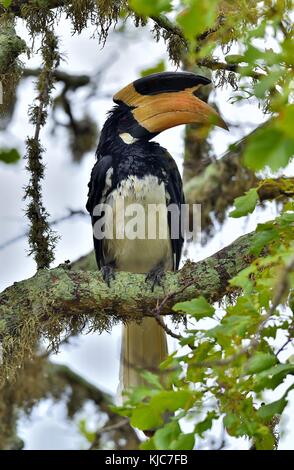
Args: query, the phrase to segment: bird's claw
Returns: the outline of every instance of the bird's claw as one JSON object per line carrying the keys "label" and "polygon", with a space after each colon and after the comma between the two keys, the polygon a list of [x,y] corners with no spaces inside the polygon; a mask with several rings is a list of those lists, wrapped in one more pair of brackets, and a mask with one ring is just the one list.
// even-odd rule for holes
{"label": "bird's claw", "polygon": [[155,286],[158,286],[163,288],[163,280],[165,276],[165,273],[163,268],[161,265],[157,267],[152,269],[147,275],[145,279],[145,282],[151,282],[151,289],[153,293]]}
{"label": "bird's claw", "polygon": [[111,280],[115,280],[115,274],[114,267],[111,265],[106,265],[101,268],[101,271],[103,279],[109,288],[110,288],[110,284]]}

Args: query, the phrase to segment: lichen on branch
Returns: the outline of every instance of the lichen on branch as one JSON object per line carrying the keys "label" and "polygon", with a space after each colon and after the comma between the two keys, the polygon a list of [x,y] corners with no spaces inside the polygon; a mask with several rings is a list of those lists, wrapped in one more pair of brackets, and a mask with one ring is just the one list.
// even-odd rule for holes
{"label": "lichen on branch", "polygon": [[15,30],[14,19],[8,16],[0,17],[0,79],[1,89],[3,93],[3,103],[0,102],[0,111],[1,115],[5,115],[9,110],[15,98],[15,91],[20,78],[22,69],[20,59],[19,61],[19,56],[27,50],[26,43],[17,35]]}
{"label": "lichen on branch", "polygon": [[41,270],[31,278],[15,284],[0,294],[0,330],[3,355],[3,363],[1,367],[0,380],[12,378],[24,361],[34,356],[37,344],[40,338],[46,338],[53,348],[57,348],[62,334],[69,332],[75,334],[84,330],[87,325],[89,330],[103,332],[119,321],[141,320],[144,316],[151,315],[157,303],[165,301],[160,314],[172,314],[171,307],[177,302],[191,299],[201,294],[211,301],[218,301],[227,293],[229,279],[249,265],[253,257],[249,253],[252,234],[240,238],[211,257],[197,263],[188,262],[180,271],[166,274],[164,289],[157,287],[154,292],[146,284],[144,274],[118,273],[110,289],[104,282],[100,272],[76,271],[63,266],[50,270]]}

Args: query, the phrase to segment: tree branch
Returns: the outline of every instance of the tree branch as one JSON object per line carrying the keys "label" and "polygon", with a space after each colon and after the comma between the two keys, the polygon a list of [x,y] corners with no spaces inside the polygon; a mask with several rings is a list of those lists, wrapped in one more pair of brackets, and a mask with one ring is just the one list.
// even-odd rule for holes
{"label": "tree branch", "polygon": [[183,46],[187,47],[188,46],[186,38],[185,38],[181,29],[170,21],[165,15],[162,14],[157,16],[152,16],[151,18],[157,26],[165,30],[167,33],[178,36],[178,37],[181,41]]}
{"label": "tree branch", "polygon": [[[146,310],[153,307],[156,302],[164,299],[167,291],[173,293],[173,299],[165,305],[160,313],[169,315],[171,306],[176,302],[183,300],[181,290],[185,282],[195,282],[186,289],[184,296],[185,300],[192,298],[201,293],[212,301],[217,301],[222,297],[227,286],[227,281],[250,263],[252,258],[248,253],[252,233],[241,237],[231,244],[205,260],[197,262],[187,262],[179,272],[166,272],[165,289],[157,288],[153,291],[146,288],[145,275],[122,272],[116,273],[116,280],[109,289],[105,283],[100,272],[89,272],[73,271],[62,265],[50,270],[44,269],[31,278],[17,283],[10,287],[0,294],[0,308],[1,316],[16,313],[15,307],[24,314],[31,312],[32,306],[35,312],[45,312],[67,317],[73,317],[83,314],[97,317],[117,315],[122,319],[139,319],[146,315],[153,316]],[[38,292],[41,285],[43,292]]]}
{"label": "tree branch", "polygon": [[[69,208],[68,210],[68,214],[65,215],[55,219],[49,222],[49,226],[51,227],[68,220],[76,216],[87,216],[88,219],[88,215],[84,210],[80,209],[75,210]],[[29,231],[28,230],[0,244],[0,250],[2,250],[11,245],[21,240],[29,235]]]}
{"label": "tree branch", "polygon": [[[80,74],[82,75],[74,74],[70,74],[66,72],[59,70],[54,70],[52,73],[54,80],[62,82],[66,85],[68,89],[72,89],[74,90],[80,87],[86,86],[91,83],[92,78],[88,75]],[[26,78],[29,77],[39,77],[42,70],[39,68],[34,69],[30,68],[25,68],[22,72],[22,77]]]}
{"label": "tree branch", "polygon": [[146,284],[144,274],[118,273],[110,289],[105,285],[100,272],[91,272],[73,271],[66,265],[51,270],[43,269],[31,278],[14,284],[0,294],[0,314],[3,360],[1,376],[5,381],[7,377],[13,377],[24,360],[34,354],[36,345],[40,338],[46,338],[56,349],[61,341],[61,335],[70,332],[76,334],[84,330],[86,325],[90,330],[99,331],[109,330],[117,321],[139,320],[145,316],[152,316],[152,311],[158,302],[162,302],[168,294],[160,314],[171,314],[171,308],[177,302],[194,298],[202,293],[210,301],[220,300],[228,290],[228,281],[251,262],[252,258],[249,251],[252,234],[240,237],[232,244],[210,257],[197,263],[188,262],[179,272],[167,272],[165,280],[165,289],[156,288],[154,292]]}
{"label": "tree branch", "polygon": [[89,401],[93,402],[99,415],[107,416],[107,421],[102,429],[98,429],[100,439],[96,441],[96,448],[103,448],[106,442],[112,441],[114,449],[124,450],[137,448],[140,442],[136,433],[127,420],[121,425],[122,418],[111,410],[111,406],[114,404],[113,397],[109,395],[86,380],[67,366],[62,364],[56,364],[49,361],[47,355],[41,355],[25,362],[22,369],[18,371],[15,381],[11,382],[7,381],[0,389],[0,448],[14,450],[22,448],[24,443],[19,438],[16,433],[20,410],[24,410],[25,414],[30,415],[37,403],[44,399],[50,398],[55,402],[62,402],[66,405],[67,418],[71,420],[83,409],[85,403]]}
{"label": "tree branch", "polygon": [[197,65],[201,67],[206,67],[213,71],[220,70],[236,73],[242,73],[243,69],[248,77],[250,75],[253,79],[259,80],[267,75],[263,74],[265,73],[260,73],[253,71],[249,73],[247,69],[247,67],[243,67],[241,66],[237,63],[230,64],[225,62],[222,62],[217,59],[209,58],[205,58],[203,59],[197,60]]}
{"label": "tree branch", "polygon": [[[0,14],[2,14],[6,12],[10,12],[15,14],[17,16],[22,16],[22,11],[21,13],[22,8],[26,5],[30,5],[35,6],[38,4],[35,0],[13,0],[11,4],[8,9],[5,9],[1,4],[0,7]],[[47,8],[53,9],[56,8],[65,6],[68,2],[65,0],[49,0],[48,3]]]}

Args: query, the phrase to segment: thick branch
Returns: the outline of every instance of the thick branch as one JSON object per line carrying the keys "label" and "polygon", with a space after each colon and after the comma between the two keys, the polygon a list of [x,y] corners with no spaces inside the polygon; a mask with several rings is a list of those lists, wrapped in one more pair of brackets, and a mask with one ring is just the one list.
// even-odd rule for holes
{"label": "thick branch", "polygon": [[[17,16],[21,16],[21,12],[22,8],[26,5],[35,5],[38,3],[34,0],[13,0],[11,4],[8,9],[5,9],[1,4],[0,7],[0,14],[2,14],[7,11],[13,13]],[[52,9],[65,6],[67,2],[65,1],[67,0],[49,0],[48,3],[47,7]]]}
{"label": "thick branch", "polygon": [[227,290],[229,280],[251,262],[252,258],[249,252],[251,233],[240,238],[211,257],[197,263],[188,262],[180,271],[166,273],[165,290],[158,288],[152,293],[150,286],[146,285],[145,275],[119,272],[110,289],[105,285],[100,272],[87,272],[70,270],[67,265],[50,270],[46,269],[41,270],[33,277],[15,284],[0,294],[0,314],[3,361],[1,368],[1,376],[4,381],[9,377],[13,377],[24,360],[34,356],[36,345],[42,336],[57,347],[64,332],[78,333],[88,327],[92,330],[102,331],[107,330],[117,321],[139,320],[144,316],[152,316],[152,311],[158,302],[162,302],[168,296],[161,311],[162,314],[171,314],[171,308],[176,302],[191,299],[201,294],[211,301],[221,300]]}
{"label": "thick branch", "polygon": [[[93,316],[97,318],[116,316],[118,318],[126,320],[133,318],[137,319],[150,314],[148,312],[158,300],[163,300],[167,292],[174,292],[172,303],[167,303],[161,314],[170,314],[171,306],[176,302],[189,299],[201,294],[205,295],[210,301],[216,301],[222,298],[227,287],[228,280],[248,265],[252,258],[248,255],[252,234],[240,237],[233,243],[207,259],[196,263],[189,262],[178,272],[167,272],[165,280],[165,292],[159,287],[153,292],[147,288],[144,275],[122,272],[118,274],[110,289],[104,282],[100,272],[90,272],[74,271],[62,266],[54,269],[41,271],[31,278],[15,284],[4,291],[0,296],[0,318],[6,318],[12,315],[20,318],[31,314],[32,310],[41,317],[49,315],[67,319],[74,318],[82,315]],[[177,294],[185,282],[194,281],[194,283],[183,293]]]}
{"label": "thick branch", "polygon": [[87,400],[92,400],[97,406],[100,411],[106,413],[108,417],[107,424],[96,432],[96,438],[91,447],[97,449],[101,448],[100,440],[109,441],[114,441],[115,445],[115,449],[126,450],[133,450],[138,448],[140,441],[134,430],[130,425],[127,418],[122,423],[122,418],[111,410],[113,403],[113,398],[79,375],[67,366],[59,364],[53,364],[49,362],[46,364],[47,374],[48,388],[54,396],[55,388],[60,386],[60,392],[63,392],[60,397],[64,397],[64,392],[69,386],[71,389],[71,395],[67,404],[69,417],[77,412]]}

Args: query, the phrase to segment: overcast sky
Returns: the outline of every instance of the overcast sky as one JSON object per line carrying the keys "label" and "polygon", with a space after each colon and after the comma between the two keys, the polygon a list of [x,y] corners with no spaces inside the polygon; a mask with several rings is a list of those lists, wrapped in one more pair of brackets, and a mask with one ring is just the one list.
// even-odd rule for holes
{"label": "overcast sky", "polygon": [[[92,76],[107,63],[107,71],[103,76],[99,92],[101,96],[107,96],[138,77],[141,70],[154,65],[159,59],[166,58],[165,47],[162,42],[155,44],[147,30],[135,31],[131,29],[126,39],[119,34],[111,34],[104,48],[98,45],[97,39],[90,39],[92,32],[91,28],[79,36],[72,36],[69,22],[62,20],[57,33],[62,39],[61,51],[65,52],[66,61],[61,67],[72,73],[86,73]],[[80,164],[73,164],[64,130],[60,129],[52,136],[52,120],[41,133],[45,148],[46,175],[43,192],[45,205],[53,219],[65,215],[68,208],[79,209],[85,206],[89,176],[94,162],[94,152],[86,156]],[[118,375],[120,340],[120,327],[115,327],[111,333],[84,335],[74,339],[70,345],[62,347],[60,352],[53,360],[67,365],[93,383],[105,390],[115,394],[118,384]],[[52,405],[50,400],[45,400],[35,408],[31,419],[23,418],[18,432],[25,440],[27,449],[73,449],[87,446],[72,423],[66,422],[64,404]],[[28,178],[23,160],[20,164],[8,166],[0,163],[0,244],[27,230],[27,221],[24,215],[23,188]],[[216,91],[216,99],[223,117],[230,122],[244,123],[240,129],[233,128],[229,134],[220,129],[213,132],[212,139],[216,154],[221,155],[226,149],[228,144],[237,140],[265,118],[254,102],[235,106],[228,102],[231,90],[222,89]],[[92,236],[90,222],[87,218],[77,217],[58,225],[56,229],[60,237],[57,247],[55,266],[67,259],[74,260],[92,249]],[[248,220],[229,219],[210,242],[204,247],[195,246],[189,254],[194,260],[203,258],[231,242],[240,235],[254,229],[257,223],[275,217],[274,205],[268,205],[266,210],[260,211]],[[28,246],[24,239],[0,251],[0,291],[14,282],[32,276],[35,271],[34,261],[27,256]],[[28,79],[23,81],[18,91],[19,98],[13,122],[9,129],[9,134],[0,134],[0,143],[15,145],[24,153],[24,142],[27,135],[32,133],[32,128],[28,123],[27,109],[34,96],[33,82]],[[86,102],[84,91],[75,95],[74,113],[81,115],[86,108],[101,127],[104,121],[106,112],[112,105],[111,99],[98,97]],[[173,155],[181,169],[183,149],[183,126],[165,132],[156,139]],[[293,435],[281,439],[280,448],[294,449]],[[92,406],[87,405],[85,411],[89,424],[95,425]],[[231,448],[247,448],[248,443],[240,440],[232,442]],[[29,61],[24,58],[27,65],[33,67],[39,65],[39,59],[34,58]],[[19,21],[18,33],[26,39],[26,30]],[[289,407],[288,416],[294,413],[294,403]],[[175,340],[171,340],[170,348],[176,347]],[[170,65],[170,70],[176,69]]]}

